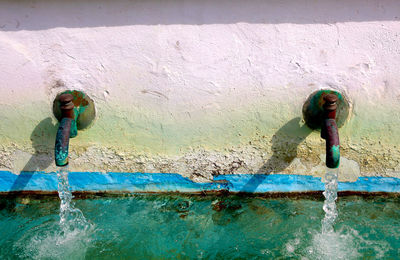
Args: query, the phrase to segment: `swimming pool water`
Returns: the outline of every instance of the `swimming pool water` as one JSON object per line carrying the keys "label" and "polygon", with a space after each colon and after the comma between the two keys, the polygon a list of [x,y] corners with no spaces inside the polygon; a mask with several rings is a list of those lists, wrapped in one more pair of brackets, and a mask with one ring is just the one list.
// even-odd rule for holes
{"label": "swimming pool water", "polygon": [[20,198],[16,199],[0,198],[0,259],[203,259],[366,259],[384,258],[395,259],[400,256],[400,198],[395,196],[366,198],[356,196],[340,197],[338,203],[339,216],[334,227],[335,232],[328,235],[321,235],[321,221],[324,215],[322,198],[307,198],[301,199],[228,196],[137,195],[128,197],[100,197],[89,199],[75,199],[75,206],[81,210],[90,224],[86,226],[75,226],[65,233],[60,230],[59,219],[59,202],[57,198],[38,199]]}

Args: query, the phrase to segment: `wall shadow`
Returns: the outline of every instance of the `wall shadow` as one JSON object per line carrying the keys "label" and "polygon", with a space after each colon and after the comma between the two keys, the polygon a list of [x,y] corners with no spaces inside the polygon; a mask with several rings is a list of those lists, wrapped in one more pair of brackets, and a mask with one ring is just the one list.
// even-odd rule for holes
{"label": "wall shadow", "polygon": [[112,1],[102,0],[72,0],[68,1],[60,0],[47,0],[25,1],[6,0],[0,2],[0,31],[43,30],[60,27],[69,28],[105,27],[135,25],[170,25],[174,24],[185,25],[221,24],[247,23],[268,24],[288,23],[301,24],[311,24],[320,23],[327,24],[339,22],[386,21],[400,20],[400,6],[397,0],[313,0],[297,0],[293,1],[271,0],[251,0],[247,1],[237,0],[119,0]]}
{"label": "wall shadow", "polygon": [[0,201],[0,210],[6,208],[9,210],[13,210],[16,205],[18,197],[24,193],[23,189],[24,189],[32,177],[35,172],[44,170],[52,164],[54,160],[54,155],[51,151],[49,154],[49,147],[54,147],[55,138],[57,129],[57,125],[52,124],[52,119],[49,117],[40,122],[34,129],[30,137],[33,147],[35,151],[20,173],[17,177],[10,189],[12,192],[12,198],[8,198]]}
{"label": "wall shadow", "polygon": [[300,127],[301,118],[299,117],[293,119],[288,122],[283,126],[273,135],[272,140],[272,145],[271,149],[273,154],[268,160],[246,184],[242,187],[242,192],[254,192],[261,183],[265,180],[266,176],[273,172],[277,173],[282,171],[287,168],[290,164],[297,156],[297,149],[299,144],[304,141],[309,134],[313,131],[304,124]]}

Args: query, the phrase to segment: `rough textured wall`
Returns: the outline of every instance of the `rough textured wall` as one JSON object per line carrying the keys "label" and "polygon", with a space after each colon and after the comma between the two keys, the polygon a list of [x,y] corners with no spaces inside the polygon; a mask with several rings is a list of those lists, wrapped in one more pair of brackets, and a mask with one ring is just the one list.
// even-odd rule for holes
{"label": "rough textured wall", "polygon": [[342,149],[342,180],[353,180],[360,175],[400,176],[400,73],[400,4],[395,0],[322,0],[270,1],[187,0],[45,1],[0,1],[0,169],[14,171],[54,171],[53,152],[57,122],[53,117],[51,108],[55,95],[65,89],[83,90],[96,101],[97,119],[91,128],[81,132],[70,143],[70,169],[78,171],[175,172],[199,181],[205,181],[215,175],[230,173],[273,173],[310,174],[320,177],[324,172],[323,163],[324,143],[317,132],[313,132],[302,123],[301,107],[309,94],[321,88],[335,89],[345,94],[351,103],[352,111],[347,123],[340,130]]}

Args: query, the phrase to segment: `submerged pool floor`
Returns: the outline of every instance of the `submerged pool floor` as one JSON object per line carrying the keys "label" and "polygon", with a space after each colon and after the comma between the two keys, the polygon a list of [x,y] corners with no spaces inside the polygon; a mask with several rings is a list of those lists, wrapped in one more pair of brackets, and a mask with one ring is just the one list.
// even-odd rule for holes
{"label": "submerged pool floor", "polygon": [[80,209],[90,224],[84,227],[77,225],[66,233],[60,232],[59,217],[59,200],[54,198],[37,200],[25,198],[12,199],[8,198],[0,198],[0,259],[187,259],[347,259],[371,259],[382,258],[397,259],[400,255],[400,197],[387,197],[363,198],[356,196],[340,197],[338,203],[339,216],[335,225],[335,232],[328,235],[321,235],[321,221],[324,216],[322,199],[264,198],[255,197],[221,196],[216,197],[208,196],[174,196],[141,195],[132,197],[75,199],[75,207]]}

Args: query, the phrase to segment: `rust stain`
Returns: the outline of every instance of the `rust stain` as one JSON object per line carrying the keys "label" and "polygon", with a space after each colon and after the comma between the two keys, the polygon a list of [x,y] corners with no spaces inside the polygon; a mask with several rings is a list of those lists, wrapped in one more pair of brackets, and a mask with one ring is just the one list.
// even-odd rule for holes
{"label": "rust stain", "polygon": [[73,104],[74,102],[74,105],[78,107],[79,106],[86,106],[88,105],[88,101],[87,101],[82,93],[78,91],[74,90],[70,93],[74,96]]}
{"label": "rust stain", "polygon": [[219,212],[227,208],[227,207],[223,201],[219,201],[213,205],[212,209],[215,211]]}

